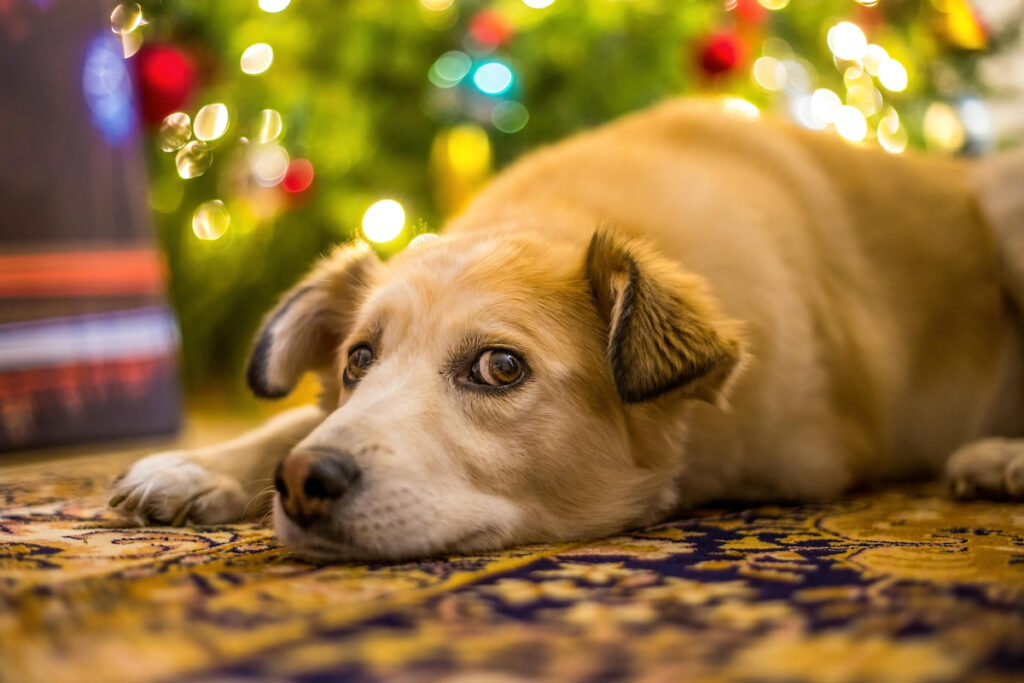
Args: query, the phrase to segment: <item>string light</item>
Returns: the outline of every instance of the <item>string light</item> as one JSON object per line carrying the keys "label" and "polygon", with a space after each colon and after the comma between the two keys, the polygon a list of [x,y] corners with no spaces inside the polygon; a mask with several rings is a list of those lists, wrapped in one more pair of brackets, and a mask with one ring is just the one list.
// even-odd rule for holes
{"label": "string light", "polygon": [[391,199],[383,199],[370,206],[366,211],[362,220],[362,230],[365,237],[372,242],[381,243],[389,242],[396,238],[401,232],[405,222],[405,212],[401,204]]}
{"label": "string light", "polygon": [[201,176],[210,166],[212,162],[212,153],[207,144],[200,140],[193,140],[180,149],[175,158],[176,169],[180,177],[184,179],[189,179]]}
{"label": "string light", "polygon": [[290,5],[290,0],[259,0],[258,5],[261,10],[270,13],[277,13],[282,11]]}
{"label": "string light", "polygon": [[905,90],[908,84],[908,75],[904,66],[896,60],[891,58],[884,61],[879,65],[877,74],[880,84],[891,92],[901,92]]}
{"label": "string light", "polygon": [[867,134],[867,122],[863,113],[858,108],[851,106],[845,105],[838,108],[835,113],[835,119],[834,123],[837,133],[846,140],[853,142],[859,142],[863,141]]}
{"label": "string light", "polygon": [[267,144],[274,141],[281,135],[283,128],[282,119],[280,113],[272,109],[266,109],[261,112],[259,126],[255,138],[256,142],[260,144]]}
{"label": "string light", "polygon": [[865,34],[857,25],[851,22],[843,21],[830,28],[827,34],[827,44],[832,53],[839,59],[855,61],[863,58],[867,49],[867,42]]}
{"label": "string light", "polygon": [[203,107],[197,112],[193,124],[193,129],[196,139],[204,141],[210,141],[218,139],[226,132],[229,122],[228,108],[222,103],[213,103]]}
{"label": "string light", "polygon": [[200,239],[209,241],[216,240],[223,236],[230,224],[230,215],[222,200],[211,200],[200,205],[193,214],[192,221],[192,231]]}
{"label": "string light", "polygon": [[256,43],[246,48],[243,52],[240,59],[240,67],[243,72],[250,75],[258,75],[264,73],[272,64],[274,55],[272,47],[266,43]]}
{"label": "string light", "polygon": [[163,151],[172,152],[181,149],[190,139],[192,130],[190,117],[185,112],[174,112],[164,118],[157,132],[158,144]]}
{"label": "string light", "polygon": [[489,61],[480,65],[473,74],[473,82],[479,90],[489,95],[498,95],[505,92],[511,87],[513,80],[513,75],[509,67],[498,61]]}

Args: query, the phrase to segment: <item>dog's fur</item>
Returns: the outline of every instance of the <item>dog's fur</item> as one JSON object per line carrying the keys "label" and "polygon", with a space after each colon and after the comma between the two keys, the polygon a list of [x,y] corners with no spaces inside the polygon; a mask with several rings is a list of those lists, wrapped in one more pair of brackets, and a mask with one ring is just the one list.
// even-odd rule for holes
{"label": "dog's fur", "polygon": [[[435,240],[412,247],[383,265],[366,246],[344,246],[325,260],[270,313],[257,337],[247,377],[256,394],[285,396],[308,369],[319,372],[324,387],[322,405],[291,411],[239,440],[211,448],[152,456],[137,463],[116,483],[113,505],[147,522],[224,522],[259,513],[269,499],[261,492],[280,460],[311,462],[330,449],[348,452],[362,471],[357,487],[319,512],[322,521],[306,528],[292,521],[309,511],[301,496],[274,496],[275,525],[283,542],[309,555],[334,558],[400,558],[610,534],[709,501],[811,500],[835,496],[857,483],[934,473],[947,462],[957,492],[1019,495],[1024,488],[1024,441],[1009,440],[1024,431],[1024,359],[1018,306],[1024,299],[1024,159],[1005,157],[979,164],[859,149],[831,136],[772,121],[736,119],[708,101],[678,101],[638,114],[531,155],[502,174]],[[524,381],[505,391],[483,391],[465,380],[468,367],[487,348],[515,349],[528,366]],[[340,381],[350,351],[362,343],[373,349],[373,365],[354,388]]]}

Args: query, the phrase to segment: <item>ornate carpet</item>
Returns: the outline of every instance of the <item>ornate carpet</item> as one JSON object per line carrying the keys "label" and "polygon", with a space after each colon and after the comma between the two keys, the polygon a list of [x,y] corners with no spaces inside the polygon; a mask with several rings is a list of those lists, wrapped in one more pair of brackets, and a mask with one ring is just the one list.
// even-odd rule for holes
{"label": "ornate carpet", "polygon": [[108,484],[124,463],[124,457],[0,469],[0,681],[279,680],[513,681],[698,680],[787,681],[1010,681],[1024,678],[1024,505],[952,502],[936,486],[863,494],[833,504],[706,511],[656,527],[594,542],[528,547],[508,552],[389,565],[311,565],[291,557],[262,525],[250,524],[183,529],[125,528],[103,507]]}

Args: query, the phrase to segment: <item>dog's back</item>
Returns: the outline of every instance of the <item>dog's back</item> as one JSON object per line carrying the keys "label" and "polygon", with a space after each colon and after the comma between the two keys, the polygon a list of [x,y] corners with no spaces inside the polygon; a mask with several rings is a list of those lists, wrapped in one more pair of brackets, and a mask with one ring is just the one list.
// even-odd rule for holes
{"label": "dog's back", "polygon": [[[502,175],[451,225],[451,230],[533,229],[583,242],[597,220],[646,237],[684,268],[705,278],[726,314],[745,323],[752,363],[735,387],[729,413],[696,405],[689,452],[707,459],[709,473],[732,461],[736,479],[773,484],[749,486],[750,496],[830,496],[858,479],[909,474],[938,467],[955,447],[989,433],[1020,433],[1023,414],[1020,335],[1006,300],[997,242],[979,207],[969,163],[856,148],[832,136],[770,121],[750,122],[722,111],[715,102],[675,101],[531,155]],[[979,175],[992,187],[1004,174]]]}

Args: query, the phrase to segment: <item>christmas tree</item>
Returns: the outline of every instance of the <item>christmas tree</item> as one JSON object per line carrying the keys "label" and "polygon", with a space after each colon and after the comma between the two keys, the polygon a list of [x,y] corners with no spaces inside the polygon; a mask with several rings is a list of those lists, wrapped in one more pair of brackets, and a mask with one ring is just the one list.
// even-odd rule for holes
{"label": "christmas tree", "polygon": [[236,378],[261,313],[331,244],[363,235],[387,257],[419,234],[436,230],[489,176],[528,150],[670,96],[708,93],[753,116],[770,111],[807,127],[830,130],[856,145],[876,145],[895,155],[915,147],[941,154],[981,154],[1013,141],[1024,128],[1024,59],[1019,40],[1022,6],[1014,0],[925,0],[821,0],[815,3],[774,0],[408,0],[337,3],[281,0],[223,0],[219,2],[127,2],[113,9],[111,25],[135,71],[149,137],[151,180],[150,199],[173,274],[172,298],[181,322],[187,383],[194,387],[213,376]]}

